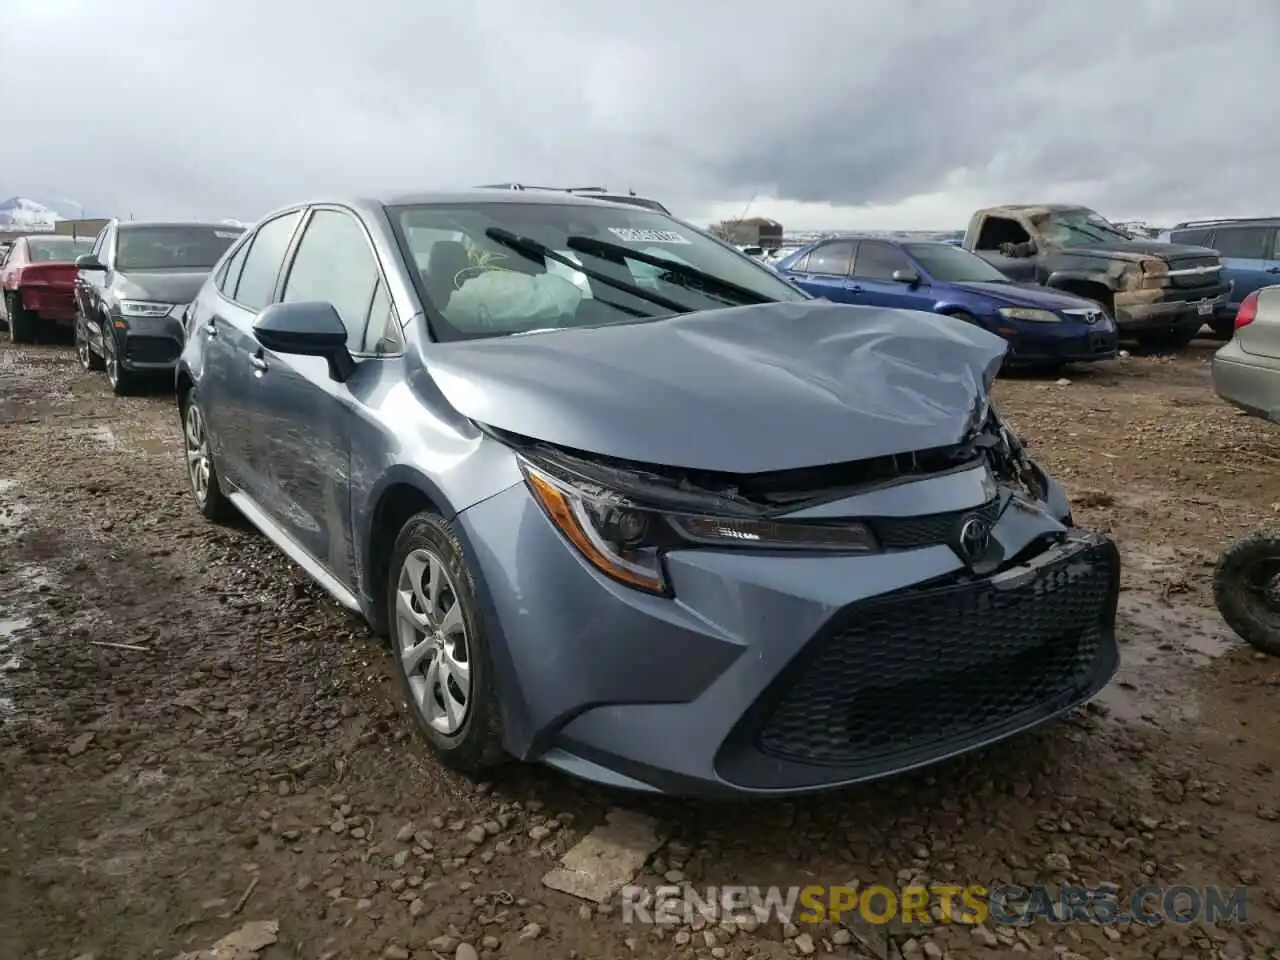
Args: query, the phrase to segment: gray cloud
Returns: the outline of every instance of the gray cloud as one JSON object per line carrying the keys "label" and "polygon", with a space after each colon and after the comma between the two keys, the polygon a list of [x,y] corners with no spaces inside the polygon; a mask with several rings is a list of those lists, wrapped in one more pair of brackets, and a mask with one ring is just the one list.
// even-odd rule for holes
{"label": "gray cloud", "polygon": [[256,217],[272,206],[314,194],[472,184],[506,179],[631,187],[663,197],[685,212],[759,192],[786,200],[887,205],[952,186],[1013,201],[1039,199],[1070,184],[1080,200],[1116,214],[1272,212],[1280,208],[1280,117],[1275,112],[1271,48],[1280,33],[1280,7],[1271,0],[1238,0],[1227,7],[1196,0],[1091,0],[1042,6],[1017,0],[899,0],[887,3],[648,0],[643,6],[570,2],[350,0],[123,0],[110,4],[57,0],[4,0],[0,19],[0,193],[75,198],[94,213]]}

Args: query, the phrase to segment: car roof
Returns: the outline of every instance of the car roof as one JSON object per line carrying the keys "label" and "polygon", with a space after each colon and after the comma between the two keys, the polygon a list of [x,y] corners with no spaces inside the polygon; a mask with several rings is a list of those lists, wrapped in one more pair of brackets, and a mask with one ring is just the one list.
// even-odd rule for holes
{"label": "car roof", "polygon": [[597,207],[603,203],[623,207],[627,205],[608,200],[598,194],[582,194],[527,190],[508,190],[488,188],[478,188],[473,190],[400,193],[383,196],[363,203],[373,202],[383,206],[467,204],[543,204],[547,205]]}
{"label": "car roof", "polygon": [[1280,226],[1280,216],[1275,217],[1241,218],[1225,218],[1185,221],[1174,225],[1170,230],[1180,230],[1202,228],[1211,228],[1221,226],[1249,225],[1262,226]]}
{"label": "car roof", "polygon": [[832,241],[873,241],[885,243],[893,246],[918,245],[947,246],[951,245],[945,241],[921,238],[901,237],[888,237],[866,233],[842,233],[816,238],[795,250],[806,249],[821,243]]}
{"label": "car roof", "polygon": [[248,229],[242,226],[210,221],[158,221],[128,221],[118,223],[118,229],[123,230],[129,230],[141,228],[160,227],[209,227],[218,229],[243,231]]}
{"label": "car roof", "polygon": [[380,216],[385,208],[404,206],[428,206],[508,204],[539,205],[569,207],[598,208],[602,205],[633,213],[639,209],[661,214],[649,207],[607,200],[595,195],[486,188],[473,188],[465,190],[449,190],[410,192],[394,192],[377,195],[312,197],[275,208],[262,216],[258,223],[309,207],[329,205],[348,208],[366,216]]}

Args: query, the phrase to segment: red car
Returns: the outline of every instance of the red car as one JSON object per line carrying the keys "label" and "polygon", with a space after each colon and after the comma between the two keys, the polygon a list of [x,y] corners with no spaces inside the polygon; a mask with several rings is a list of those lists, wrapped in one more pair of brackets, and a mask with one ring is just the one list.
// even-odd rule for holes
{"label": "red car", "polygon": [[0,266],[0,293],[11,342],[28,343],[36,341],[59,327],[72,329],[75,319],[74,286],[77,274],[76,257],[91,251],[94,239],[48,235],[44,236],[24,236],[16,239]]}

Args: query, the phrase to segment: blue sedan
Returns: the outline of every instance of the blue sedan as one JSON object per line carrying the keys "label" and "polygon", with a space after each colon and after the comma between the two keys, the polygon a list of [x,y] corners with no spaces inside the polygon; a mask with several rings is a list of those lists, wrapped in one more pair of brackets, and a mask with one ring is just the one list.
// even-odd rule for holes
{"label": "blue sedan", "polygon": [[824,239],[802,248],[776,265],[777,272],[814,296],[848,304],[896,308],[946,314],[981,327],[1004,338],[1010,344],[1006,367],[1054,367],[1070,362],[1088,362],[1110,359],[1116,355],[1118,338],[1114,319],[1097,303],[1069,293],[1016,283],[974,254],[944,242],[841,237]]}

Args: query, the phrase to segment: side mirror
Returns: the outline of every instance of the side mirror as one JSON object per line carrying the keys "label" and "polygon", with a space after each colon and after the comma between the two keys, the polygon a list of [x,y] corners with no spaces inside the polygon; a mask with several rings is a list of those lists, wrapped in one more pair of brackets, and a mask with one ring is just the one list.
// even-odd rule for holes
{"label": "side mirror", "polygon": [[320,357],[327,359],[330,377],[335,381],[345,382],[354,370],[355,362],[347,348],[347,330],[335,308],[330,303],[318,302],[273,303],[259,313],[253,325],[254,336],[262,346],[276,353]]}
{"label": "side mirror", "polygon": [[919,285],[922,279],[919,271],[913,268],[908,268],[894,270],[892,274],[892,281],[902,283],[913,287]]}
{"label": "side mirror", "polygon": [[94,271],[106,271],[106,266],[94,254],[83,254],[76,257],[75,264],[79,270]]}

